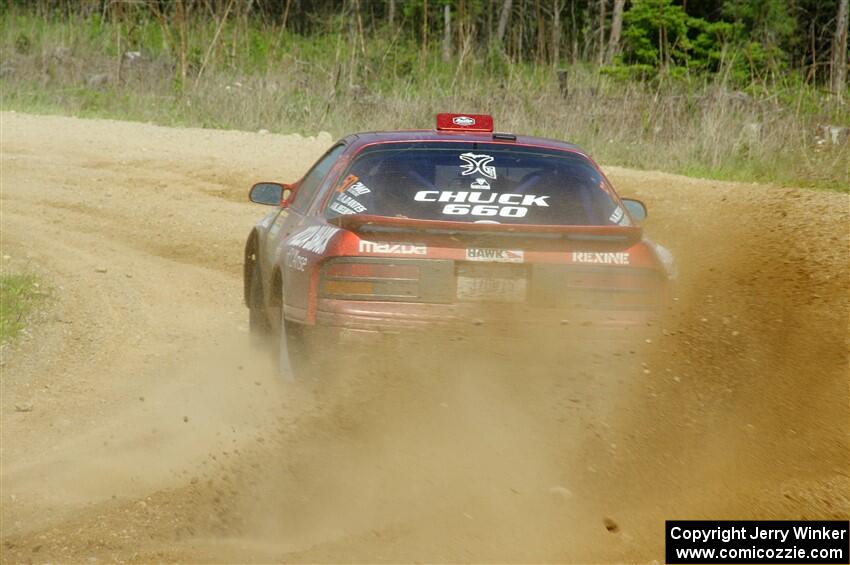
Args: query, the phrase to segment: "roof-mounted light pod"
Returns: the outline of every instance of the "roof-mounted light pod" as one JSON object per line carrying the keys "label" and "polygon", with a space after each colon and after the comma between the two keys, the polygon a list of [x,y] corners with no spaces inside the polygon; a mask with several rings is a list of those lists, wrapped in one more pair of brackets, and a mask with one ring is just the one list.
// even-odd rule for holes
{"label": "roof-mounted light pod", "polygon": [[493,132],[493,119],[491,115],[473,114],[460,114],[442,113],[437,115],[437,131],[444,131],[473,132]]}

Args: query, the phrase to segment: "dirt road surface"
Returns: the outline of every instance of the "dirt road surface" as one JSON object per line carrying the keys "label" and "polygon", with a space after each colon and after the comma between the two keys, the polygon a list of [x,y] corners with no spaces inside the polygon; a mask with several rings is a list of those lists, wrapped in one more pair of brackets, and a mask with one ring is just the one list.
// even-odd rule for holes
{"label": "dirt road surface", "polygon": [[678,268],[676,299],[657,340],[632,346],[562,343],[570,358],[539,356],[537,344],[557,335],[484,348],[464,342],[431,343],[425,335],[392,352],[340,344],[327,354],[343,359],[379,358],[358,386],[329,399],[306,393],[278,380],[266,355],[249,348],[240,274],[244,237],[263,210],[246,202],[246,189],[255,180],[295,181],[332,139],[158,127],[144,124],[2,113],[2,267],[40,273],[53,296],[29,334],[2,351],[0,552],[4,562],[552,561],[556,562],[663,561],[663,519],[844,518],[850,514],[848,466],[848,195],[835,193],[698,180],[665,174],[610,168],[608,172],[621,194],[643,198],[650,210],[647,233],[674,251]]}

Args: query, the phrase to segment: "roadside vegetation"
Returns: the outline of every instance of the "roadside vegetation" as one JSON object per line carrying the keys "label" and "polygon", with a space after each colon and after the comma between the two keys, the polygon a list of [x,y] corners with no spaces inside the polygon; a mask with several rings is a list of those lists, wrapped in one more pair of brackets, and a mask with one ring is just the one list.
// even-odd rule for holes
{"label": "roadside vegetation", "polygon": [[40,284],[35,276],[27,274],[1,274],[0,279],[0,345],[14,339],[25,326],[28,318],[46,295],[40,287]]}
{"label": "roadside vegetation", "polygon": [[847,87],[847,0],[710,0],[682,4],[672,0],[359,0],[304,2],[289,0],[140,0],[132,2],[41,0],[5,0],[0,15],[0,82],[2,109],[150,121],[159,124],[314,134],[323,129],[337,136],[357,130],[433,127],[433,114],[444,111],[492,113],[498,129],[565,139],[580,144],[605,164],[662,170],[696,176],[850,190],[850,94]]}

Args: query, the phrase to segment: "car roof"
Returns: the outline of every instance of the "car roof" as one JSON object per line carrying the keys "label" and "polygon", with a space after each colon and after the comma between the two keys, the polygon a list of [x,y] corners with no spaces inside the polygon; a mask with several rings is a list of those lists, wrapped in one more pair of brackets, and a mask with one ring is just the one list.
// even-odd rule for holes
{"label": "car roof", "polygon": [[[357,151],[366,146],[381,143],[406,142],[437,142],[444,141],[449,142],[496,143],[542,147],[579,153],[585,157],[589,157],[585,151],[573,144],[557,140],[528,136],[487,132],[454,132],[431,130],[403,130],[399,131],[382,131],[362,132],[351,134],[342,140],[348,145],[352,151]],[[510,137],[496,137],[501,135]]]}

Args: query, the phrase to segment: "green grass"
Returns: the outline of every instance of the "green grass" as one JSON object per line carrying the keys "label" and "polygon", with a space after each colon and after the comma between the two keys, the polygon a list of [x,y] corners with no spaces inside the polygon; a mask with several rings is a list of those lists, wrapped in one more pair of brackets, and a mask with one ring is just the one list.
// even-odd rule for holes
{"label": "green grass", "polygon": [[[850,124],[850,107],[792,76],[744,87],[727,84],[721,76],[661,76],[645,79],[619,76],[587,65],[569,67],[569,95],[562,97],[553,67],[511,61],[498,52],[469,54],[444,64],[437,50],[424,51],[417,45],[386,32],[372,34],[363,46],[352,50],[345,32],[306,36],[285,33],[257,22],[225,25],[218,42],[209,48],[216,27],[206,20],[191,23],[187,37],[187,83],[181,84],[173,30],[146,19],[117,25],[94,16],[47,19],[12,10],[0,16],[0,109],[153,122],[157,124],[314,135],[323,129],[339,137],[357,130],[432,128],[434,113],[445,111],[493,113],[498,130],[562,139],[580,144],[603,164],[664,171],[725,180],[752,181],[850,191],[850,139],[836,144],[817,138],[820,126]],[[121,32],[123,51],[141,51],[142,59],[123,65],[119,81],[116,36]],[[107,75],[104,84],[91,84],[93,75]],[[209,50],[210,55],[202,77],[197,76]]]}
{"label": "green grass", "polygon": [[0,276],[0,343],[5,343],[15,338],[26,325],[29,316],[46,295],[40,288],[40,284],[35,276],[27,274],[5,274]]}

